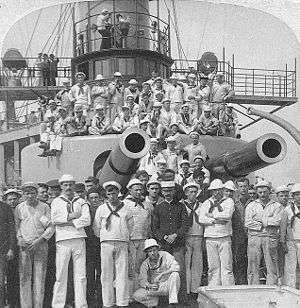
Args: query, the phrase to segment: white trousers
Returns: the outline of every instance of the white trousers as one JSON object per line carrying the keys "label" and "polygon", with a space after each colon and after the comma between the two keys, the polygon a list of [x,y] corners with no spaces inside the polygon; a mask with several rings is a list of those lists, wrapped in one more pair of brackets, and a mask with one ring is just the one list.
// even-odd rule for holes
{"label": "white trousers", "polygon": [[219,285],[226,286],[234,285],[234,280],[232,264],[231,238],[229,237],[215,238],[206,238],[206,242],[208,265],[208,286],[217,286]]}
{"label": "white trousers", "polygon": [[49,139],[50,137],[50,150],[54,150],[61,151],[62,149],[62,142],[63,138],[61,136],[53,134],[50,134]]}
{"label": "white trousers", "polygon": [[[129,302],[129,294],[128,271],[128,243],[119,241],[106,241],[101,243],[101,270],[102,298],[104,307],[111,307],[115,305],[120,306],[127,306]],[[115,292],[113,291],[115,286]]]}
{"label": "white trousers", "polygon": [[78,238],[76,239],[71,239],[60,241],[56,243],[56,281],[54,287],[53,293],[52,308],[64,308],[66,299],[68,276],[68,266],[70,258],[72,257],[73,263],[73,267],[75,299],[75,308],[87,308],[86,293],[86,255],[85,238]]}
{"label": "white trousers", "polygon": [[202,248],[203,236],[186,236],[186,247],[185,260],[186,278],[187,290],[187,294],[193,293],[197,293],[197,289],[201,286],[201,281],[203,269],[203,258],[202,254],[203,254]]}
{"label": "white trousers", "polygon": [[287,241],[288,252],[285,256],[284,275],[284,285],[286,285],[295,288],[296,286],[296,274],[297,262],[300,267],[300,241]]}
{"label": "white trousers", "polygon": [[20,250],[19,261],[20,285],[20,302],[22,308],[42,308],[43,306],[44,293],[45,281],[47,265],[48,247],[48,243],[43,243],[33,251]]}
{"label": "white trousers", "polygon": [[161,283],[159,283],[159,287],[157,291],[145,290],[147,289],[142,288],[138,289],[134,294],[133,296],[136,301],[141,303],[147,307],[154,307],[158,305],[159,300],[159,296],[163,296],[168,295],[169,297],[169,304],[178,303],[178,294],[180,286],[180,277],[178,272],[172,272],[167,280]]}

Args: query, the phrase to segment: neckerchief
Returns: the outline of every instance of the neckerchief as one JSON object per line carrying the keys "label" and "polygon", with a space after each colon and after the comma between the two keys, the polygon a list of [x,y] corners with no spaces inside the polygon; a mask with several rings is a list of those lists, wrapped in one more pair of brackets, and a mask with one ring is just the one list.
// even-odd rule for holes
{"label": "neckerchief", "polygon": [[73,206],[75,202],[79,199],[81,198],[79,197],[75,197],[71,200],[68,199],[63,196],[60,196],[61,199],[67,203],[67,207],[68,213],[72,212],[74,211],[74,207]]}
{"label": "neckerchief", "polygon": [[84,88],[85,84],[80,85],[82,84],[77,84],[79,88],[79,96],[80,94],[84,95]]}
{"label": "neckerchief", "polygon": [[191,228],[193,224],[193,218],[195,218],[195,222],[198,224],[200,224],[199,219],[199,217],[196,211],[200,206],[200,202],[198,201],[195,202],[194,205],[189,203],[186,199],[184,202],[184,203],[189,210],[190,210],[190,214],[188,216],[188,223]]}
{"label": "neckerchief", "polygon": [[162,260],[163,262],[161,255],[160,258],[156,266],[152,267],[151,268],[150,261],[148,262],[148,266],[147,273],[148,281],[152,283],[152,272],[156,271],[157,270],[161,267],[162,263]]}
{"label": "neckerchief", "polygon": [[101,117],[101,119],[98,115],[97,117],[97,123],[96,124],[97,128],[101,128],[105,125],[104,120],[105,120],[105,116]]}
{"label": "neckerchief", "polygon": [[299,211],[296,215],[295,210],[295,205],[293,202],[291,205],[291,209],[293,213],[293,215],[291,219],[291,227],[293,227],[295,222],[296,217],[297,218],[300,219],[300,213]]}
{"label": "neckerchief", "polygon": [[142,202],[142,200],[134,198],[134,197],[130,195],[126,197],[126,200],[129,200],[135,203],[134,205],[135,207],[139,205],[140,206],[143,208],[144,208],[144,206]]}
{"label": "neckerchief", "polygon": [[107,206],[110,212],[110,213],[107,218],[106,222],[106,226],[105,227],[107,231],[111,224],[111,222],[112,216],[114,215],[118,217],[119,217],[121,216],[117,213],[123,208],[124,204],[122,201],[116,209],[112,209],[108,203],[106,203]]}
{"label": "neckerchief", "polygon": [[189,116],[189,114],[185,114],[181,113],[181,116],[184,124],[188,126],[190,121]]}
{"label": "neckerchief", "polygon": [[212,213],[213,210],[216,206],[218,210],[220,212],[224,211],[223,210],[223,209],[220,204],[226,199],[223,198],[219,201],[213,201],[210,199],[208,199],[210,203],[210,207],[208,212],[211,213]]}
{"label": "neckerchief", "polygon": [[182,185],[180,186],[185,186],[187,184],[188,180],[188,178],[193,174],[189,173],[187,174],[182,174],[183,179],[182,180],[180,184]]}
{"label": "neckerchief", "polygon": [[151,160],[153,163],[153,161],[156,156],[157,155],[155,155],[152,153],[151,152],[148,158],[148,164],[150,164]]}

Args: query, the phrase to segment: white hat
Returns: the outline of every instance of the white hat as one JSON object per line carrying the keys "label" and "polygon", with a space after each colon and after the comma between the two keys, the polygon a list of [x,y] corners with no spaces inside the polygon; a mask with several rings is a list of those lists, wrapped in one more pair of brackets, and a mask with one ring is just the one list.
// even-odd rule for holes
{"label": "white hat", "polygon": [[141,125],[142,124],[146,123],[150,123],[150,121],[146,116],[145,118],[141,120],[139,124]]}
{"label": "white hat", "polygon": [[118,182],[114,181],[108,181],[106,182],[102,185],[105,190],[110,186],[116,187],[118,190],[121,190],[122,187],[121,186]]}
{"label": "white hat", "polygon": [[200,189],[200,185],[195,182],[190,182],[188,183],[185,185],[184,185],[183,190],[184,192],[187,188],[191,187],[193,187],[197,188],[198,191]]}
{"label": "white hat", "polygon": [[215,179],[210,183],[210,187],[209,185],[208,190],[222,189],[224,186],[221,180],[219,179]]}
{"label": "white hat", "polygon": [[115,72],[114,75],[116,77],[122,77],[122,74],[119,72]]}
{"label": "white hat", "polygon": [[124,105],[120,108],[122,109],[126,109],[130,110],[130,107],[128,105]]}
{"label": "white hat", "polygon": [[218,76],[224,76],[224,73],[223,72],[219,72],[215,75]]}
{"label": "white hat", "polygon": [[105,109],[104,105],[99,103],[97,105],[96,103],[95,110],[104,109]]}
{"label": "white hat", "polygon": [[103,80],[104,78],[102,74],[99,74],[97,75],[95,80]]}
{"label": "white hat", "polygon": [[86,74],[83,72],[78,72],[75,74],[75,78],[77,78],[79,76],[84,76],[82,77],[86,78]]}
{"label": "white hat", "polygon": [[236,191],[236,187],[233,181],[229,180],[230,181],[225,182],[224,187],[225,188],[232,191]]}
{"label": "white hat", "polygon": [[292,186],[291,193],[293,193],[300,192],[300,183],[296,183]]}
{"label": "white hat", "polygon": [[172,142],[176,142],[176,138],[174,136],[170,136],[164,140],[168,143]]}
{"label": "white hat", "polygon": [[200,135],[197,131],[193,131],[192,132],[191,131],[189,135],[191,136],[194,135],[200,136]]}
{"label": "white hat", "polygon": [[134,185],[139,185],[143,186],[143,183],[138,179],[134,179],[136,178],[132,179],[131,179],[127,185],[126,188],[129,189]]}
{"label": "white hat", "polygon": [[276,193],[283,192],[290,192],[290,190],[286,185],[282,185],[282,186],[277,187],[275,190]]}
{"label": "white hat", "polygon": [[107,9],[103,9],[101,12],[101,14],[105,14],[109,13],[109,10]]}
{"label": "white hat", "polygon": [[170,79],[178,79],[178,75],[174,73],[170,76],[169,80]]}
{"label": "white hat", "polygon": [[174,188],[175,186],[175,182],[173,181],[162,181],[161,183],[161,187],[164,188]]}
{"label": "white hat", "polygon": [[137,85],[138,83],[139,82],[135,79],[131,79],[128,83],[128,84],[133,85]]}
{"label": "white hat", "polygon": [[179,80],[184,81],[186,78],[184,75],[180,74],[178,77]]}
{"label": "white hat", "polygon": [[74,178],[73,176],[68,174],[64,174],[64,176],[63,174],[59,180],[59,183],[68,182],[75,182]]}
{"label": "white hat", "polygon": [[182,160],[179,164],[180,168],[182,165],[182,164],[186,164],[190,165],[190,164],[189,160],[184,160],[186,159]]}
{"label": "white hat", "polygon": [[148,185],[149,186],[153,184],[159,184],[157,185],[161,186],[161,182],[159,181],[157,177],[153,176],[152,176],[147,183],[146,186],[148,189]]}
{"label": "white hat", "polygon": [[194,163],[196,159],[201,159],[202,161],[206,161],[205,160],[201,155],[196,155],[193,160]]}
{"label": "white hat", "polygon": [[153,108],[161,108],[162,107],[162,103],[157,101],[155,103],[154,101]]}
{"label": "white hat", "polygon": [[270,183],[264,180],[259,181],[257,184],[256,183],[254,187],[256,188],[261,187],[266,187],[270,188]]}
{"label": "white hat", "polygon": [[232,103],[228,103],[227,106],[229,108],[233,108],[233,104]]}
{"label": "white hat", "polygon": [[144,243],[144,251],[148,249],[149,248],[153,247],[157,247],[160,248],[160,247],[156,240],[154,239],[146,239]]}
{"label": "white hat", "polygon": [[130,94],[129,93],[126,97],[126,100],[130,97],[134,99],[134,95]]}
{"label": "white hat", "polygon": [[171,102],[171,100],[169,99],[164,99],[162,103]]}
{"label": "white hat", "polygon": [[156,163],[159,164],[167,164],[166,160],[162,157],[160,157],[157,161]]}
{"label": "white hat", "polygon": [[151,138],[150,141],[150,143],[158,143],[158,139],[156,138]]}
{"label": "white hat", "polygon": [[161,77],[156,77],[154,81],[157,82],[155,81],[159,81],[157,80],[163,81],[163,78]]}
{"label": "white hat", "polygon": [[11,189],[8,189],[4,192],[3,197],[7,196],[9,194],[15,194],[19,196],[20,198],[21,196],[21,194],[17,189],[13,188],[9,188]]}
{"label": "white hat", "polygon": [[213,110],[212,109],[209,105],[204,105],[203,108],[204,113],[205,112],[209,112]]}
{"label": "white hat", "polygon": [[182,108],[182,109],[186,107],[189,108],[190,108],[189,104],[188,103],[184,103],[181,108]]}
{"label": "white hat", "polygon": [[36,183],[32,182],[27,182],[23,184],[22,187],[23,190],[27,188],[33,188],[37,190],[38,190],[38,185]]}

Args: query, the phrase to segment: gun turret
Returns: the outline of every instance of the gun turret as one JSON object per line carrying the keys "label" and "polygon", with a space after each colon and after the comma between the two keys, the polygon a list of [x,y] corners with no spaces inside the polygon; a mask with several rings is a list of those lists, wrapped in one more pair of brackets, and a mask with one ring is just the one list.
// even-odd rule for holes
{"label": "gun turret", "polygon": [[126,130],[120,137],[117,144],[112,150],[104,165],[102,169],[98,174],[100,185],[107,181],[113,180],[119,182],[122,186],[126,186],[130,178],[136,171],[139,160],[141,158],[149,151],[150,145],[150,139],[148,135],[143,131],[135,128],[131,128]]}
{"label": "gun turret", "polygon": [[222,177],[226,175],[233,177],[238,177],[247,175],[252,172],[283,160],[287,151],[287,145],[283,138],[273,132],[262,136],[244,145],[232,152],[226,152],[215,158],[208,161],[206,166],[210,169],[214,176]]}

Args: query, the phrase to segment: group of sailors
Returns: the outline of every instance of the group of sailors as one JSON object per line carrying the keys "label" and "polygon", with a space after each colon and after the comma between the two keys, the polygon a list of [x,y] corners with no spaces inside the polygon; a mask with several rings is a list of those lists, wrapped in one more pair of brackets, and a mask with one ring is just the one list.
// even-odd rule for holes
{"label": "group of sailors", "polygon": [[198,85],[196,74],[191,73],[186,76],[172,75],[169,80],[164,80],[154,71],[151,79],[142,83],[141,87],[137,80],[131,79],[126,88],[121,72],[115,72],[113,81],[106,83],[102,75],[98,75],[92,87],[85,82],[86,77],[84,73],[80,72],[76,74],[76,82],[71,88],[67,79],[63,81],[64,89],[57,94],[54,100],[50,100],[47,106],[43,104],[43,122],[41,126],[41,143],[40,147],[44,150],[41,156],[51,156],[62,150],[62,137],[84,135],[88,134],[99,135],[124,132],[128,128],[133,127],[142,128],[150,137],[154,137],[162,141],[169,137],[177,138],[181,134],[189,134],[194,131],[199,134],[212,136],[217,135],[240,138],[238,118],[230,101],[235,93],[226,81],[223,73],[216,74],[214,83],[209,77],[202,76]]}
{"label": "group of sailors", "polygon": [[[5,307],[5,281],[7,281],[7,296],[9,307],[35,308],[44,307],[62,308],[75,302],[75,307],[157,307],[162,296],[167,297],[172,307],[182,300],[185,307],[194,302],[200,286],[230,286],[236,284],[259,285],[265,277],[268,285],[281,284],[296,287],[296,272],[300,251],[300,183],[273,188],[269,182],[259,178],[252,187],[247,178],[233,180],[210,179],[209,172],[203,166],[205,148],[199,143],[187,149],[188,157],[180,162],[178,172],[168,168],[162,154],[158,153],[157,170],[144,169],[142,159],[139,169],[127,184],[109,181],[100,185],[98,178],[88,177],[83,184],[76,181],[72,175],[65,174],[58,180],[51,180],[46,183],[24,183],[20,190],[12,188],[5,191],[0,206],[0,234],[2,241],[0,248],[0,307]],[[156,144],[152,139],[152,149],[149,155],[153,155]],[[18,284],[20,289],[20,299],[18,303]]]}

